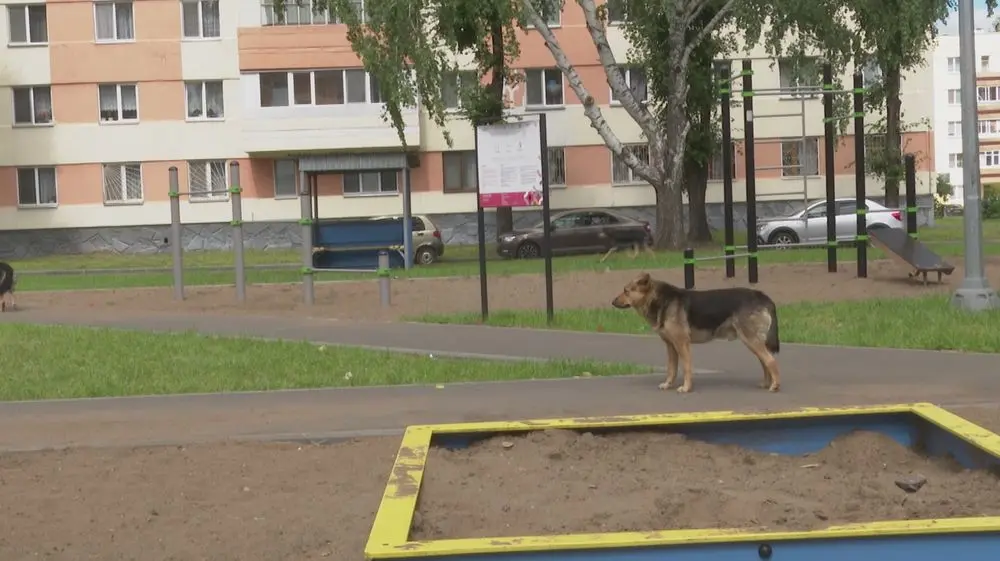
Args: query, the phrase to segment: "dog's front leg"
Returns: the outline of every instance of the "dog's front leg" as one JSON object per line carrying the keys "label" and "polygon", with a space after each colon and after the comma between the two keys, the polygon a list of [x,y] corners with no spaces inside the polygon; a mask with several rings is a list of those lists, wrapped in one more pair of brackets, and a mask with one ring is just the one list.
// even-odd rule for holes
{"label": "dog's front leg", "polygon": [[686,338],[675,342],[675,348],[681,362],[684,376],[683,381],[683,385],[676,390],[680,393],[687,393],[691,391],[693,386],[692,357],[690,339]]}
{"label": "dog's front leg", "polygon": [[673,344],[668,340],[664,339],[664,342],[667,348],[667,375],[664,383],[659,384],[659,389],[666,390],[671,388],[676,378],[678,366],[678,353]]}

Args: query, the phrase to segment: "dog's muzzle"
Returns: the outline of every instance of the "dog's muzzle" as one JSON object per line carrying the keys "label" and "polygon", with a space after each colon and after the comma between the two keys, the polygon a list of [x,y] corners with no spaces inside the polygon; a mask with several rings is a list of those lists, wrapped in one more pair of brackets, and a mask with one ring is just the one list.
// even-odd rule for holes
{"label": "dog's muzzle", "polygon": [[619,298],[614,298],[611,303],[613,307],[620,309],[626,309],[630,307],[627,303],[624,303],[620,302]]}

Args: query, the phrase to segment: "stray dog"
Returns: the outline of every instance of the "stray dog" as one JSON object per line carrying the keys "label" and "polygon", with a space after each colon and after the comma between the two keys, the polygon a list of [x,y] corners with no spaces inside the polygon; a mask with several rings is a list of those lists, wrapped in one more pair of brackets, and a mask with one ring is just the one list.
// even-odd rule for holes
{"label": "stray dog", "polygon": [[13,310],[14,306],[14,300],[13,295],[16,284],[16,277],[12,266],[5,262],[0,262],[0,312],[4,312],[9,309]]}
{"label": "stray dog", "polygon": [[692,391],[691,345],[709,342],[716,339],[741,340],[759,360],[764,372],[763,388],[776,393],[780,388],[780,378],[777,360],[774,355],[779,352],[778,321],[775,303],[763,292],[746,288],[732,288],[700,291],[683,289],[664,282],[653,280],[648,273],[642,273],[624,287],[623,292],[612,300],[612,306],[621,309],[632,308],[646,320],[668,347],[667,381],[659,385],[659,389],[669,389],[675,381],[679,360],[683,363],[684,375],[683,384],[676,390],[682,394]]}

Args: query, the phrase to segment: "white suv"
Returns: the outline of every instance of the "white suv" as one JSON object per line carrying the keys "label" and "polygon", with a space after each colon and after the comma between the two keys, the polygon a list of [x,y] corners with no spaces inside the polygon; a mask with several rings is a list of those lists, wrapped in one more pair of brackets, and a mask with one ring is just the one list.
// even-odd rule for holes
{"label": "white suv", "polygon": [[[826,200],[812,203],[803,210],[788,216],[758,221],[756,226],[758,245],[768,245],[819,244],[827,241]],[[835,219],[836,239],[841,242],[854,240],[856,235],[857,213],[855,198],[840,198],[835,200],[836,215]],[[901,211],[897,209],[890,209],[866,198],[868,229],[883,228],[905,228]]]}

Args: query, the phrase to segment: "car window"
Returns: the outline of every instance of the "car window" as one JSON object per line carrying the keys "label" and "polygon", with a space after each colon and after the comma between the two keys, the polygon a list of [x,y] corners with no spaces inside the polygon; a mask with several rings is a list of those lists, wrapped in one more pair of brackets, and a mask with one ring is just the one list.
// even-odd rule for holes
{"label": "car window", "polygon": [[589,224],[593,226],[601,226],[615,224],[619,221],[614,217],[605,213],[595,212],[589,214]]}
{"label": "car window", "polygon": [[584,214],[576,214],[566,215],[552,221],[553,225],[559,228],[570,228],[584,226],[586,225],[586,220]]}
{"label": "car window", "polygon": [[841,216],[850,215],[855,215],[857,210],[857,206],[855,201],[842,201],[838,203],[837,213]]}
{"label": "car window", "polygon": [[417,232],[426,230],[426,227],[424,223],[420,218],[416,217],[411,217],[411,221],[412,231]]}
{"label": "car window", "polygon": [[821,204],[814,207],[807,212],[806,215],[807,218],[818,218],[826,216],[826,208],[825,204]]}

